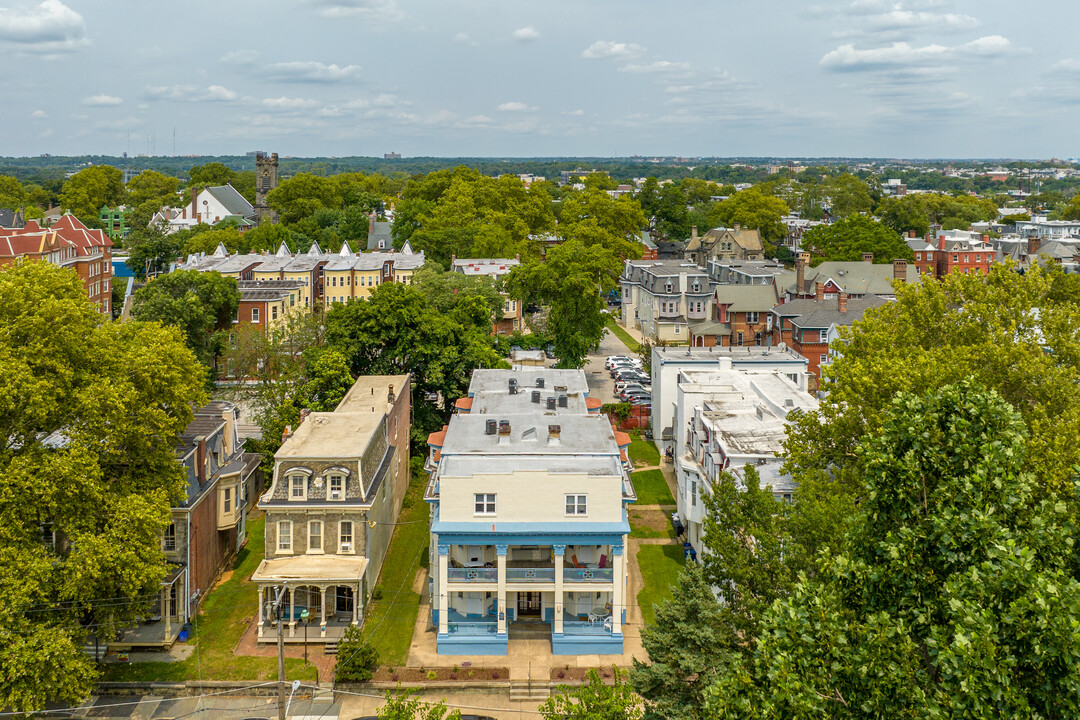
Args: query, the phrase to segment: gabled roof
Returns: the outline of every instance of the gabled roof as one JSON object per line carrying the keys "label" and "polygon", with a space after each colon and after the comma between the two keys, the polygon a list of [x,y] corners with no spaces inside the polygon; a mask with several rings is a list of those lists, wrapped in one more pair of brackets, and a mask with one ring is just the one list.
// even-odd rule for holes
{"label": "gabled roof", "polygon": [[837,298],[820,301],[813,299],[799,299],[774,307],[773,312],[785,318],[790,318],[793,325],[800,328],[809,328],[826,329],[834,325],[848,325],[861,319],[866,310],[883,305],[889,301],[873,294],[857,298],[848,298],[846,302],[846,312],[839,312]]}
{"label": "gabled roof", "polygon": [[[814,291],[816,283],[827,284],[830,280],[842,290],[851,295],[863,295],[870,294],[886,296],[894,295],[892,284],[894,276],[893,264],[878,264],[860,261],[826,261],[814,268],[806,268],[803,288],[796,288],[797,276],[789,276],[781,287],[782,291],[798,294],[808,294]],[[918,273],[906,272],[905,283],[912,284],[920,281]]]}
{"label": "gabled roof", "polygon": [[322,250],[317,241],[318,240],[313,240],[312,244],[306,254],[312,257],[320,257],[325,254]]}
{"label": "gabled roof", "polygon": [[342,257],[349,257],[353,255],[351,248],[347,240],[346,239],[343,243],[338,255]]}
{"label": "gabled roof", "polygon": [[292,254],[290,250],[284,241],[282,241],[275,255],[280,258],[291,258]]}
{"label": "gabled roof", "polygon": [[243,216],[246,217],[254,215],[254,208],[230,183],[223,186],[212,186],[205,188],[205,192],[209,193],[228,210],[230,214]]}
{"label": "gabled roof", "polygon": [[776,288],[772,284],[766,285],[717,285],[715,293],[717,305],[730,305],[729,311],[734,312],[755,311],[766,312],[777,304],[778,300]]}

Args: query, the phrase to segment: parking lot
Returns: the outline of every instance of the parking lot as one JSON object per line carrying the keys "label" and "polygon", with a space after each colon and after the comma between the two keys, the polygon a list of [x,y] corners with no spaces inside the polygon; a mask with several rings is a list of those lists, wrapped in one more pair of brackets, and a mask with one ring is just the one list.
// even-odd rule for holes
{"label": "parking lot", "polygon": [[619,338],[609,331],[606,331],[596,354],[590,354],[584,367],[591,397],[599,398],[605,403],[617,402],[614,396],[614,382],[604,364],[607,357],[614,355],[624,355],[630,357],[637,357]]}

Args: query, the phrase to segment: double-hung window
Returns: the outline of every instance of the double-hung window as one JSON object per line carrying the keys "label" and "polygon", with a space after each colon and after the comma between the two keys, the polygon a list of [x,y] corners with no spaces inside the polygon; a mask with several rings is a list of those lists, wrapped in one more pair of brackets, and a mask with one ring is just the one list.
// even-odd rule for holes
{"label": "double-hung window", "polygon": [[322,552],[322,520],[314,520],[308,522],[308,552]]}
{"label": "double-hung window", "polygon": [[251,323],[259,323],[260,319],[259,316],[259,307],[255,307],[251,309]]}
{"label": "double-hung window", "polygon": [[292,532],[292,522],[287,520],[277,522],[278,532],[278,552],[291,552],[292,548]]}
{"label": "double-hung window", "polygon": [[232,512],[232,494],[233,488],[228,487],[224,488],[223,497],[223,511],[226,515]]}
{"label": "double-hung window", "polygon": [[583,516],[587,514],[587,495],[583,494],[567,494],[565,497],[565,511],[567,516]]}
{"label": "double-hung window", "polygon": [[176,528],[174,522],[166,528],[163,538],[163,550],[166,552],[171,552],[176,550]]}
{"label": "double-hung window", "polygon": [[344,500],[344,477],[340,475],[330,475],[329,477],[328,500]]}
{"label": "double-hung window", "polygon": [[339,525],[339,542],[340,552],[345,553],[349,553],[353,552],[353,526],[352,521],[341,521]]}
{"label": "double-hung window", "polygon": [[496,512],[496,493],[478,493],[474,495],[474,513],[477,515],[494,515]]}
{"label": "double-hung window", "polygon": [[304,475],[294,475],[290,477],[290,500],[301,500],[306,499],[307,479]]}
{"label": "double-hung window", "polygon": [[759,321],[759,313],[756,311],[747,311],[746,314],[746,322],[749,324],[757,324]]}

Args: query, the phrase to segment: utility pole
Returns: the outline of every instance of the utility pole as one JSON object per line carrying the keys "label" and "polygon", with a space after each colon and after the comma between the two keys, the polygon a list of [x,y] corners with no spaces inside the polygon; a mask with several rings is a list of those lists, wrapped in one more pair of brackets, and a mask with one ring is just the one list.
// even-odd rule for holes
{"label": "utility pole", "polygon": [[278,713],[279,720],[286,720],[285,676],[284,661],[283,608],[285,591],[288,587],[285,583],[282,587],[276,588],[275,603],[275,615],[277,619],[278,678],[278,698],[279,702]]}

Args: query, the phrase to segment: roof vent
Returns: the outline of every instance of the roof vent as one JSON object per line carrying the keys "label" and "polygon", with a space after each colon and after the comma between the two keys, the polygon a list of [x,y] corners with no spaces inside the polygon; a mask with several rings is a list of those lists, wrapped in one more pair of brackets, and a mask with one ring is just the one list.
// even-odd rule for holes
{"label": "roof vent", "polygon": [[539,390],[533,390],[531,394],[531,403],[540,403],[541,394]]}
{"label": "roof vent", "polygon": [[545,379],[542,377],[538,377],[536,380],[536,387],[539,388],[544,388],[545,386]]}
{"label": "roof vent", "polygon": [[568,396],[565,394],[560,394],[558,397],[558,406],[564,408],[568,408]]}
{"label": "roof vent", "polygon": [[561,425],[548,425],[548,438],[549,444],[554,445],[560,444],[561,432]]}
{"label": "roof vent", "polygon": [[553,396],[546,399],[546,410],[556,410],[556,398]]}
{"label": "roof vent", "polygon": [[488,435],[495,435],[497,432],[497,421],[493,419],[489,419],[486,421],[485,434]]}
{"label": "roof vent", "polygon": [[785,407],[794,407],[794,402],[793,398],[786,398],[784,402]]}

